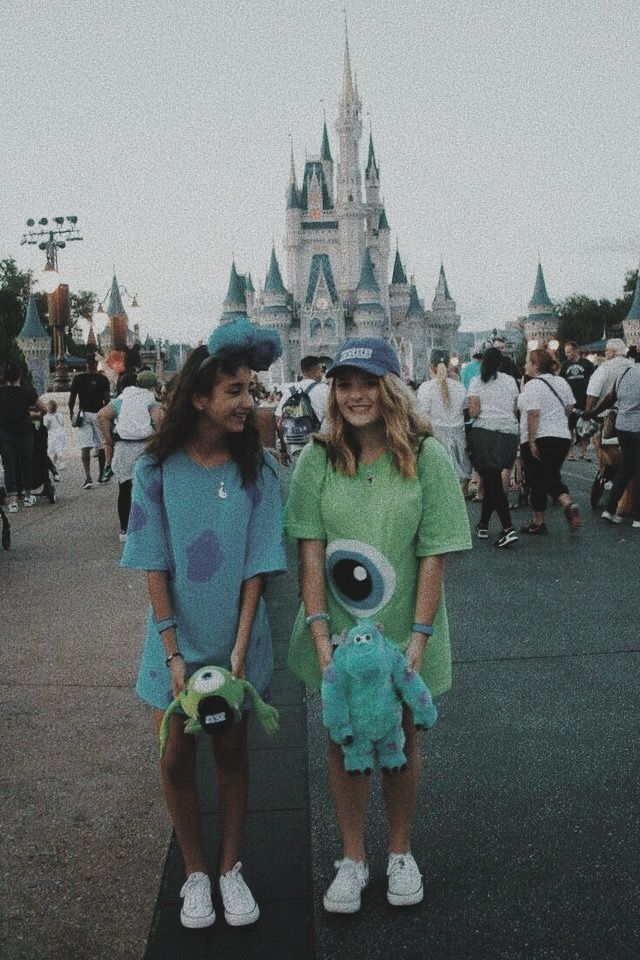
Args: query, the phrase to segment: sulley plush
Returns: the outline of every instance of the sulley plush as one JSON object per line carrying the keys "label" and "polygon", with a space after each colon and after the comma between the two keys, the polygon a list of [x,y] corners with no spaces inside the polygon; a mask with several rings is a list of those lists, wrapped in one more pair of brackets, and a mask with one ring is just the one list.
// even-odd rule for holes
{"label": "sulley plush", "polygon": [[411,709],[416,727],[432,727],[438,717],[429,691],[418,673],[408,668],[405,658],[371,620],[360,620],[348,633],[344,642],[337,647],[332,663],[324,670],[322,682],[323,721],[333,741],[342,747],[346,771],[353,773],[371,773],[376,758],[382,771],[391,771],[404,768],[407,759],[404,751],[405,737],[401,722],[403,701]]}
{"label": "sulley plush", "polygon": [[241,718],[241,707],[246,693],[251,697],[257,716],[266,732],[273,735],[279,728],[279,715],[276,709],[263,701],[251,683],[243,679],[234,678],[228,670],[215,666],[204,666],[196,671],[189,679],[187,687],[170,705],[165,712],[160,729],[160,752],[162,757],[167,744],[169,717],[180,708],[186,714],[185,731],[190,734],[196,734],[204,730],[212,734],[227,729]]}

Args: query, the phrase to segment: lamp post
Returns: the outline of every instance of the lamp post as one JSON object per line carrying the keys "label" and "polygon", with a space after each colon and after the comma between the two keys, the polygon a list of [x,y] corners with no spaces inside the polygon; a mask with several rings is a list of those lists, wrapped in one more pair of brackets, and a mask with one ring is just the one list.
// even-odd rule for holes
{"label": "lamp post", "polygon": [[[65,359],[65,329],[71,326],[71,316],[68,284],[63,283],[58,271],[58,250],[65,248],[68,242],[83,240],[77,228],[77,216],[52,217],[53,224],[49,224],[48,218],[44,217],[39,220],[37,225],[33,219],[27,220],[26,225],[31,229],[22,236],[21,245],[36,245],[46,253],[46,264],[38,282],[47,296],[50,326],[52,327],[53,351],[55,360],[54,391],[61,392],[69,389],[70,379]],[[64,228],[65,221],[71,225]],[[44,229],[32,229],[38,226]]]}

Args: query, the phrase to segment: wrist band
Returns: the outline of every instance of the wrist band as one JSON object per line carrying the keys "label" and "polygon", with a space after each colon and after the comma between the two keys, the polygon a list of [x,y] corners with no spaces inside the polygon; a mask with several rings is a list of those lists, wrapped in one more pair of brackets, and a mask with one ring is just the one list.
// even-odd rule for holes
{"label": "wrist band", "polygon": [[183,655],[178,651],[177,651],[167,657],[165,661],[166,666],[169,667],[171,662],[174,658],[178,657],[184,660]]}
{"label": "wrist band", "polygon": [[428,637],[432,635],[434,631],[433,626],[429,624],[414,622],[412,625],[411,630],[412,632],[419,633],[423,635]]}
{"label": "wrist band", "polygon": [[305,623],[308,627],[314,623],[322,621],[329,623],[331,618],[327,612],[318,612],[310,615],[305,618]]}
{"label": "wrist band", "polygon": [[175,619],[172,617],[168,617],[163,619],[155,621],[155,625],[158,632],[160,634],[167,630],[171,628],[175,629],[177,625]]}

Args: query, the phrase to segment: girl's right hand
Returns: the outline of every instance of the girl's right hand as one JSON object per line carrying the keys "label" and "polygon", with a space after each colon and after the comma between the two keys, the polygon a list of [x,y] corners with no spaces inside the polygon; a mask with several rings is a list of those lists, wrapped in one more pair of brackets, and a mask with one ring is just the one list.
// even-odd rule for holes
{"label": "girl's right hand", "polygon": [[175,656],[170,662],[169,666],[171,674],[172,691],[174,698],[178,698],[179,694],[187,687],[188,677],[185,663],[181,656]]}
{"label": "girl's right hand", "polygon": [[321,674],[327,666],[331,664],[333,656],[333,647],[330,641],[328,639],[324,640],[316,641],[316,653]]}

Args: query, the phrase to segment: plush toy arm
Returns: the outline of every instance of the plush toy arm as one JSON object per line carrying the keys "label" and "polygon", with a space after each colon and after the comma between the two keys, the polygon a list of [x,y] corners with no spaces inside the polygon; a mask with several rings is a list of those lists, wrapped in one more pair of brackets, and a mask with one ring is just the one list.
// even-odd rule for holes
{"label": "plush toy arm", "polygon": [[164,753],[168,736],[169,718],[180,706],[181,702],[179,698],[175,698],[166,710],[163,717],[159,733],[160,747],[160,756],[162,757]]}
{"label": "plush toy arm", "polygon": [[395,649],[392,668],[394,683],[402,699],[412,711],[416,727],[431,727],[435,724],[437,717],[437,712],[429,690],[419,674],[408,667],[407,663],[401,652]]}
{"label": "plush toy arm", "polygon": [[321,693],[323,708],[323,723],[327,728],[332,740],[336,743],[342,745],[352,741],[354,732],[352,727],[345,680],[336,667],[336,657],[333,662],[326,667],[322,676]]}
{"label": "plush toy arm", "polygon": [[244,688],[252,700],[256,714],[266,733],[270,735],[275,734],[279,728],[279,714],[276,708],[264,702],[252,684],[246,680],[242,680]]}

